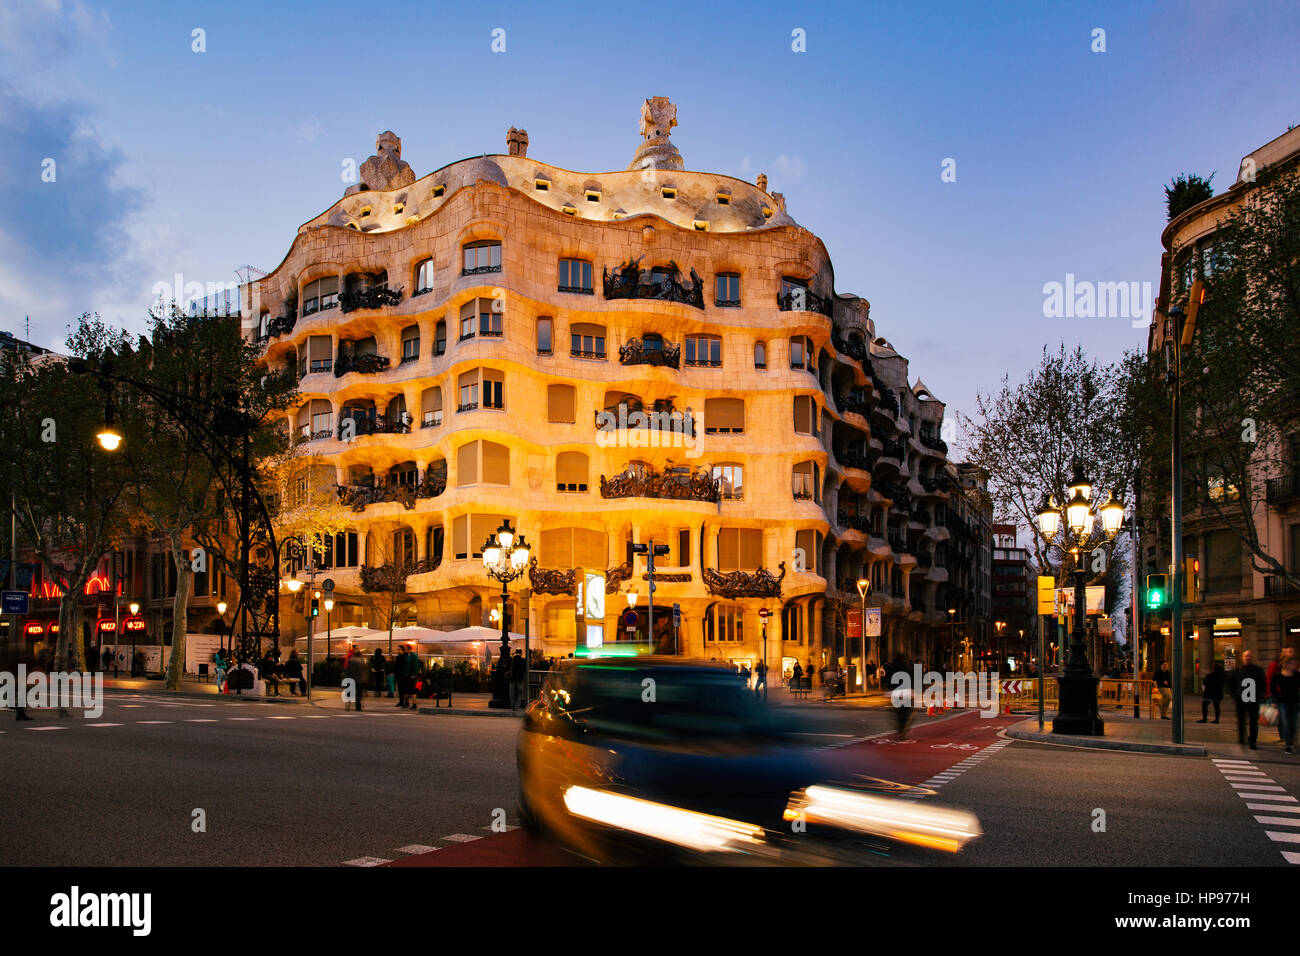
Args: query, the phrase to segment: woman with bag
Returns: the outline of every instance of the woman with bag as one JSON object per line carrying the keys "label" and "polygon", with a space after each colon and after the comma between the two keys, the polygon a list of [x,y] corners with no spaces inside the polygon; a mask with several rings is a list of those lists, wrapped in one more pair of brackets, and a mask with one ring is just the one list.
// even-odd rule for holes
{"label": "woman with bag", "polygon": [[1300,663],[1294,655],[1283,659],[1273,681],[1272,690],[1278,713],[1278,723],[1286,754],[1293,753],[1297,728],[1297,717],[1300,710]]}

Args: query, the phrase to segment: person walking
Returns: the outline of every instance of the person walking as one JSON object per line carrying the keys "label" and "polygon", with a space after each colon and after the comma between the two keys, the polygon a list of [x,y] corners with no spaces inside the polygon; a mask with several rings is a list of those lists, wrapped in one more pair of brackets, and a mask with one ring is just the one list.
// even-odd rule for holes
{"label": "person walking", "polygon": [[1266,677],[1264,669],[1254,663],[1254,651],[1247,650],[1242,653],[1240,666],[1234,670],[1230,685],[1236,709],[1239,743],[1253,750],[1257,749],[1258,723],[1261,698],[1266,692]]}
{"label": "person walking", "polygon": [[[917,688],[913,688],[899,694],[895,706],[896,736],[898,740],[905,740],[914,713],[915,695]],[[892,688],[894,674],[901,671],[906,674],[908,670],[906,663],[899,656],[889,670],[886,678]]]}
{"label": "person walking", "polygon": [[755,666],[754,672],[755,676],[754,692],[756,699],[760,699],[766,700],[767,692],[767,686],[766,682],[767,672],[767,666],[765,662],[760,659]]}
{"label": "person walking", "polygon": [[[1283,663],[1289,658],[1296,656],[1295,648],[1291,647],[1286,647],[1281,649],[1279,656],[1270,663],[1266,671],[1267,697],[1275,697],[1273,690],[1275,680],[1281,670]],[[1280,740],[1284,740],[1283,728],[1280,719],[1276,724]]]}
{"label": "person walking", "polygon": [[362,711],[362,701],[365,691],[366,676],[365,671],[365,659],[362,653],[351,653],[348,657],[345,668],[347,677],[353,681],[352,690],[354,696],[355,711]]}
{"label": "person walking", "polygon": [[[106,673],[114,663],[114,655],[111,647],[103,647],[101,658],[102,671]],[[114,667],[115,675],[116,677],[116,669]]]}
{"label": "person walking", "polygon": [[216,683],[218,693],[224,692],[224,687],[228,664],[226,654],[223,648],[219,648],[214,653],[213,657]]}
{"label": "person walking", "polygon": [[516,649],[510,663],[509,680],[509,692],[512,711],[524,707],[524,687],[527,675],[527,669],[522,650]]}
{"label": "person walking", "polygon": [[413,710],[418,710],[418,705],[415,690],[415,686],[420,667],[419,658],[412,645],[407,645],[404,653],[400,658],[399,678],[401,682],[402,700],[405,706]]}
{"label": "person walking", "polygon": [[1167,662],[1162,661],[1155,677],[1155,685],[1159,698],[1160,719],[1170,719],[1169,712],[1173,697],[1172,690],[1171,674]]}
{"label": "person walking", "polygon": [[1280,660],[1280,667],[1271,684],[1270,693],[1278,708],[1278,722],[1282,735],[1285,753],[1293,754],[1297,730],[1297,719],[1300,714],[1300,662],[1292,652]]}
{"label": "person walking", "polygon": [[[21,643],[15,648],[10,648],[9,637],[0,637],[0,671],[16,675],[18,666],[27,662],[21,650]],[[15,687],[15,693],[13,706],[16,721],[29,721],[33,719],[22,705],[22,699],[19,695],[26,689]]]}
{"label": "person walking", "polygon": [[790,688],[794,690],[802,690],[802,681],[804,673],[803,669],[800,663],[796,661],[792,669],[791,675]]}
{"label": "person walking", "polygon": [[380,648],[376,647],[370,662],[370,669],[373,682],[373,689],[376,696],[380,696],[383,692],[387,662]]}
{"label": "person walking", "polygon": [[1220,712],[1226,678],[1222,662],[1216,662],[1210,674],[1207,675],[1203,681],[1202,698],[1202,717],[1198,722],[1207,722],[1209,708],[1212,702],[1215,714],[1214,723],[1218,724],[1220,720]]}

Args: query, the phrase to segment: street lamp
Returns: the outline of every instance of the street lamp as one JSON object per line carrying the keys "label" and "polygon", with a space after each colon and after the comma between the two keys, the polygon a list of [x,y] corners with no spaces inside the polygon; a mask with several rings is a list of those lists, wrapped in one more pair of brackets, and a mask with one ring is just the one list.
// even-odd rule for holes
{"label": "street lamp", "polygon": [[862,655],[859,670],[859,681],[865,694],[867,688],[867,681],[865,675],[865,669],[867,660],[866,651],[866,602],[870,589],[870,580],[865,578],[859,578],[856,583],[861,599],[860,637],[862,642]]}
{"label": "street lamp", "polygon": [[98,442],[105,451],[112,452],[117,450],[123,439],[122,434],[116,423],[116,407],[110,390],[105,405],[104,423],[96,436]]}
{"label": "street lamp", "polygon": [[[481,549],[484,567],[489,577],[502,583],[501,643],[501,659],[493,680],[493,696],[489,704],[490,708],[505,708],[510,706],[506,681],[506,670],[509,666],[509,650],[508,617],[506,610],[508,603],[508,584],[523,575],[527,569],[531,550],[523,535],[517,535],[506,518],[494,534],[487,537]],[[525,689],[527,687],[528,653],[528,635],[525,633]]]}
{"label": "street lamp", "polygon": [[[1069,494],[1065,507],[1065,531],[1061,548],[1075,555],[1074,620],[1063,672],[1058,678],[1058,713],[1053,723],[1053,732],[1073,735],[1102,736],[1105,728],[1098,712],[1097,697],[1098,678],[1092,674],[1086,652],[1086,573],[1083,550],[1092,533],[1094,522],[1091,498],[1093,485],[1087,478],[1081,463],[1075,462],[1072,480],[1067,487]],[[1054,532],[1060,527],[1060,514],[1055,512],[1049,504],[1038,512],[1038,526],[1050,546]]]}
{"label": "street lamp", "polygon": [[325,660],[328,661],[330,656],[330,649],[332,625],[332,618],[331,613],[335,602],[332,597],[328,597],[324,600],[324,604],[327,614],[327,641],[326,656]]}
{"label": "street lamp", "polygon": [[220,622],[219,644],[220,648],[224,653],[224,634],[225,626],[224,615],[228,606],[225,601],[218,601],[217,608],[221,623]]}

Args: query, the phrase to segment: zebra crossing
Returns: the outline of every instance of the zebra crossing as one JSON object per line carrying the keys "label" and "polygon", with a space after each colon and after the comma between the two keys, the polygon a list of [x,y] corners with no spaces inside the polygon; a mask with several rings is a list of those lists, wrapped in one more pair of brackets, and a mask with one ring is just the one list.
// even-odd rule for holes
{"label": "zebra crossing", "polygon": [[1213,758],[1213,762],[1225,780],[1246,803],[1246,807],[1254,816],[1255,822],[1264,827],[1268,838],[1278,844],[1282,857],[1290,864],[1300,864],[1300,802],[1250,760]]}
{"label": "zebra crossing", "polygon": [[[390,857],[366,856],[345,861],[340,865],[359,867],[374,867],[393,862],[399,856],[408,856],[429,853],[447,848],[446,846],[419,844],[411,844],[394,849]],[[484,839],[484,835],[461,833],[455,833],[438,838],[442,844],[462,845]],[[519,828],[514,825],[504,824],[497,826],[484,826],[480,828],[488,833],[509,832]]]}

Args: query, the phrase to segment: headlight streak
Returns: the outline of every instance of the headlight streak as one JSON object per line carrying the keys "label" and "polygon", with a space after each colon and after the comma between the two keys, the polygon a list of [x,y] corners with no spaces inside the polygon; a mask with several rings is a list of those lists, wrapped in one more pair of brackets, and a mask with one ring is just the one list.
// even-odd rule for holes
{"label": "headlight streak", "polygon": [[903,842],[951,852],[959,851],[967,842],[982,835],[978,819],[967,811],[890,798],[834,787],[816,785],[793,793],[785,812],[787,821],[801,817],[808,822],[880,836]]}
{"label": "headlight streak", "polygon": [[712,852],[734,852],[764,845],[763,828],[743,822],[683,809],[624,795],[572,785],[564,793],[565,807],[575,816],[699,851]]}

